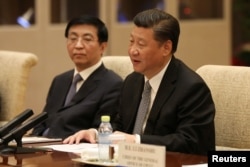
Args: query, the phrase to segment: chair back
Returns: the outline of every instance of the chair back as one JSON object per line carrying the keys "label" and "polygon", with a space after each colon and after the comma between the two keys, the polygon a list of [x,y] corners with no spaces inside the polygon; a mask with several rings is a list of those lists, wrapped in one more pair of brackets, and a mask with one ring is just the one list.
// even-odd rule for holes
{"label": "chair back", "polygon": [[216,149],[223,149],[223,147],[227,149],[231,148],[244,149],[250,149],[250,67],[237,66],[215,65],[204,65],[196,71],[205,81],[210,89],[212,94],[216,109],[215,119],[216,137]]}
{"label": "chair back", "polygon": [[10,120],[23,111],[25,106],[26,90],[27,90],[28,80],[31,68],[32,67],[37,64],[38,59],[37,56],[31,53],[19,52],[9,51],[5,51],[1,50],[0,53],[0,109],[0,121],[5,121],[5,122]]}
{"label": "chair back", "polygon": [[122,77],[123,79],[129,74],[132,72],[133,72],[133,67],[130,59],[129,56],[103,56],[102,59],[104,64],[107,68],[112,70]]}

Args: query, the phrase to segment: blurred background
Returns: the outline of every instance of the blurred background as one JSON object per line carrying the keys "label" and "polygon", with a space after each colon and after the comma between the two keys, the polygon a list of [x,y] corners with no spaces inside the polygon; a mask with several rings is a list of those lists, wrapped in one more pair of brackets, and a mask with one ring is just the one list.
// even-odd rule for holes
{"label": "blurred background", "polygon": [[39,59],[38,64],[32,69],[29,82],[28,93],[26,101],[27,108],[32,108],[35,112],[40,113],[44,106],[48,90],[51,82],[54,76],[69,69],[73,68],[73,64],[69,58],[66,49],[66,40],[64,37],[65,26],[70,19],[81,14],[88,14],[100,17],[106,24],[109,30],[109,43],[105,56],[119,55],[128,56],[127,50],[130,31],[133,25],[131,21],[137,13],[146,9],[154,8],[158,8],[170,13],[180,21],[181,31],[178,48],[175,56],[181,59],[194,70],[205,64],[235,65],[250,66],[250,0],[90,0],[5,0],[0,0],[0,50],[7,50],[27,52],[31,52],[37,55]]}

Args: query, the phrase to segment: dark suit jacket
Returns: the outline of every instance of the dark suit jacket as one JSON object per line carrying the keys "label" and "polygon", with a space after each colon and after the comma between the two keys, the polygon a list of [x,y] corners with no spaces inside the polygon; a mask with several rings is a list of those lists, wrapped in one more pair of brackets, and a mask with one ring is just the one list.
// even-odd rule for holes
{"label": "dark suit jacket", "polygon": [[100,119],[101,115],[111,115],[111,120],[117,111],[117,105],[119,98],[120,91],[122,84],[122,79],[116,74],[112,71],[105,68],[102,64],[98,69],[91,74],[84,83],[68,105],[64,107],[64,103],[73,78],[74,70],[71,70],[64,73],[55,77],[51,85],[47,98],[46,104],[43,112],[47,112],[49,116],[46,122],[34,128],[33,135],[42,135],[45,129],[50,128],[48,135],[48,137],[53,137],[64,138],[69,136],[80,130],[84,129],[93,128],[97,128],[100,123]]}
{"label": "dark suit jacket", "polygon": [[[164,145],[167,150],[179,152],[199,154],[206,154],[208,150],[215,150],[215,132],[214,125],[215,107],[211,95],[210,90],[200,76],[190,69],[182,62],[174,57],[173,57],[162,79],[148,118],[144,133],[141,137],[141,142],[149,144]],[[118,116],[113,124],[114,130],[119,130],[128,133],[132,133],[143,89],[144,81],[144,76],[134,72],[125,79],[121,95],[120,110]]]}

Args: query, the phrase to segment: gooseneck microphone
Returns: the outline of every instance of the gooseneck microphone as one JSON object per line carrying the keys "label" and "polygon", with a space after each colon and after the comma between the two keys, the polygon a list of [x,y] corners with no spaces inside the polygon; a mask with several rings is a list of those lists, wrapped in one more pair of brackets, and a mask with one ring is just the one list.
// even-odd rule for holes
{"label": "gooseneck microphone", "polygon": [[[35,149],[22,147],[22,139],[23,135],[27,133],[27,131],[46,120],[48,117],[47,113],[45,112],[43,112],[39,114],[28,120],[21,125],[10,132],[6,135],[1,138],[0,143],[0,153],[2,153],[6,151],[4,150],[8,150],[9,153],[28,153],[35,152],[39,151],[39,149]],[[16,146],[9,146],[8,143],[13,140],[17,141],[16,142]],[[43,151],[45,150],[40,150]]]}
{"label": "gooseneck microphone", "polygon": [[31,109],[27,109],[15,117],[10,121],[4,125],[0,128],[0,138],[1,138],[7,134],[12,130],[23,123],[26,120],[31,116],[34,114],[32,110]]}
{"label": "gooseneck microphone", "polygon": [[42,113],[32,118],[24,123],[20,126],[13,130],[3,137],[2,136],[2,141],[0,141],[0,145],[3,144],[7,144],[12,140],[16,140],[17,146],[20,146],[21,148],[21,142],[20,144],[21,139],[25,133],[36,125],[46,120],[48,116],[46,112],[42,112]]}

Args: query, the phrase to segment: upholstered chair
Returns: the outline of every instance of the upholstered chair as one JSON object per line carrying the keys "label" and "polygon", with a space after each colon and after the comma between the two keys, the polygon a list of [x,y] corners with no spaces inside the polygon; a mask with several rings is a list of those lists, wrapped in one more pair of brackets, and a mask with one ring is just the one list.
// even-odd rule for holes
{"label": "upholstered chair", "polygon": [[23,111],[24,111],[27,86],[28,86],[28,80],[31,68],[37,64],[38,60],[37,56],[31,53],[20,52],[12,51],[8,51],[0,50],[0,123],[2,124],[10,120]]}
{"label": "upholstered chair", "polygon": [[216,111],[215,119],[216,137],[216,150],[230,150],[245,149],[250,150],[250,67],[237,66],[215,65],[204,65],[197,70],[197,72],[205,81],[208,85],[211,91],[213,99],[215,103]]}
{"label": "upholstered chair", "polygon": [[103,56],[102,59],[103,62],[106,67],[112,70],[122,77],[123,79],[129,74],[132,72],[133,72],[133,67],[131,62],[129,56]]}

